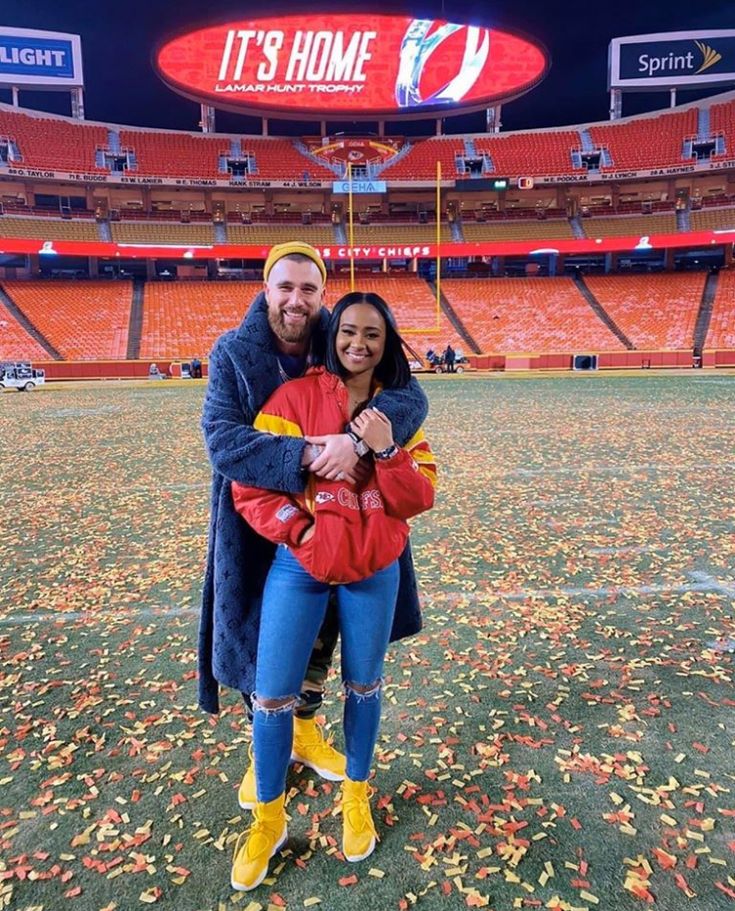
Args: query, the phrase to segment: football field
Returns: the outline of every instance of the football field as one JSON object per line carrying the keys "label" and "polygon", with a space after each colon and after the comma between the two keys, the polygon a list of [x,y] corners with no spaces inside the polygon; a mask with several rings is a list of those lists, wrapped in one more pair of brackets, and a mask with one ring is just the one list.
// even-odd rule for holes
{"label": "football field", "polygon": [[[0,490],[0,909],[128,911],[149,905],[169,911],[371,908],[375,911],[458,908],[627,911],[647,906],[669,911],[735,909],[735,655],[727,649],[735,628],[735,375],[694,373],[683,375],[494,377],[426,377],[431,409],[426,431],[438,460],[440,489],[435,509],[414,521],[412,537],[426,625],[420,635],[392,646],[386,667],[383,723],[377,752],[374,807],[380,842],[372,858],[355,865],[342,861],[336,787],[297,767],[290,772],[290,842],[271,866],[273,875],[254,893],[234,893],[228,884],[232,846],[248,820],[235,799],[249,741],[239,696],[226,691],[220,716],[206,716],[196,707],[196,636],[209,507],[209,471],[198,426],[204,389],[200,383],[87,384],[0,395],[0,434],[3,444]],[[324,717],[341,745],[341,693],[337,675],[330,682]]]}

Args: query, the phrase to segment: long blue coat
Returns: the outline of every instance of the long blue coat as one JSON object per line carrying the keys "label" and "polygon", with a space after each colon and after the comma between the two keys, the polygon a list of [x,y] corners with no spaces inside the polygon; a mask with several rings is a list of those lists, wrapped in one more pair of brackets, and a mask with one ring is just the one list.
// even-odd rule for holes
{"label": "long blue coat", "polygon": [[[267,319],[267,305],[263,293],[257,295],[240,327],[223,334],[215,344],[209,359],[209,378],[202,419],[205,443],[213,470],[208,552],[199,631],[199,704],[206,712],[219,712],[218,683],[249,694],[254,690],[261,595],[274,552],[274,545],[257,535],[233,508],[230,481],[293,493],[303,491],[306,482],[301,467],[304,440],[259,433],[251,427],[256,414],[280,383],[276,347]],[[393,423],[395,439],[405,443],[423,423],[427,413],[426,397],[414,379],[408,387],[381,393],[377,402]],[[392,640],[417,633],[421,627],[421,616],[410,544],[400,558],[401,577]],[[311,351],[322,351],[329,313],[322,309]]]}

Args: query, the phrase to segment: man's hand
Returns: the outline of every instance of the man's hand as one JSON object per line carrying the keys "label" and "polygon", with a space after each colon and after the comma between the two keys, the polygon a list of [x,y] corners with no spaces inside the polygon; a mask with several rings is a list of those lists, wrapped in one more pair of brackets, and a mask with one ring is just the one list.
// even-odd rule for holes
{"label": "man's hand", "polygon": [[321,454],[308,466],[308,470],[328,480],[340,480],[344,479],[354,483],[356,479],[354,473],[354,469],[358,461],[351,438],[346,434],[332,434],[323,436],[309,436],[305,437],[307,443],[319,445],[323,447]]}
{"label": "man's hand", "polygon": [[310,443],[308,443],[304,448],[301,464],[305,468],[309,467],[320,454],[321,454],[323,447]]}

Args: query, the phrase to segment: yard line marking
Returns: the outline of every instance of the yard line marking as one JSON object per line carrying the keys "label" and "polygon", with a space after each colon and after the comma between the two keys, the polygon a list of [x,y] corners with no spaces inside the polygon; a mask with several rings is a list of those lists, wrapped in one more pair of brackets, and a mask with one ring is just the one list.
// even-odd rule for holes
{"label": "yard line marking", "polygon": [[127,608],[124,613],[114,613],[103,611],[86,611],[31,613],[12,615],[0,618],[0,626],[17,626],[35,623],[49,623],[79,621],[92,621],[96,619],[121,620],[148,618],[160,618],[175,615],[198,614],[200,609],[198,606],[175,608],[171,607],[149,608]]}
{"label": "yard line marking", "polygon": [[600,463],[570,467],[548,468],[522,468],[514,469],[504,473],[491,474],[491,477],[540,477],[556,475],[578,475],[599,473],[603,474],[618,473],[624,474],[641,471],[655,471],[680,472],[722,469],[727,470],[735,470],[735,462],[722,462],[708,463],[694,462],[690,464],[660,463],[646,463],[638,465],[632,465],[625,463],[604,464]]}
{"label": "yard line marking", "polygon": [[520,589],[512,591],[493,590],[482,593],[474,592],[450,592],[438,598],[434,596],[426,596],[426,601],[436,607],[441,607],[442,601],[470,603],[486,602],[488,598],[510,601],[537,600],[554,597],[588,598],[597,599],[607,598],[613,595],[624,597],[635,597],[655,595],[683,594],[693,592],[722,594],[731,597],[735,597],[735,588],[719,581],[706,573],[693,572],[688,574],[694,581],[677,585],[658,585],[587,587],[564,587],[541,589]]}

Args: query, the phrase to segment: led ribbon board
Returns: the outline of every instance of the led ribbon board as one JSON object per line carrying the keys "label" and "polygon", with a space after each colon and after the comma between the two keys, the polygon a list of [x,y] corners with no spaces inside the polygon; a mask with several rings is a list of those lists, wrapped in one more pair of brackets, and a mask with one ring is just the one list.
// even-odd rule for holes
{"label": "led ribbon board", "polygon": [[416,118],[478,110],[519,95],[533,88],[547,73],[550,59],[541,45],[525,37],[481,25],[456,23],[397,15],[321,14],[250,19],[194,30],[164,43],[154,54],[154,64],[160,77],[174,90],[194,100],[241,113],[301,119],[373,119],[385,117]]}

